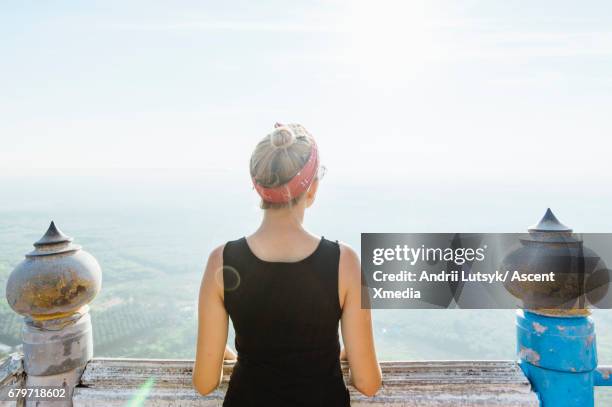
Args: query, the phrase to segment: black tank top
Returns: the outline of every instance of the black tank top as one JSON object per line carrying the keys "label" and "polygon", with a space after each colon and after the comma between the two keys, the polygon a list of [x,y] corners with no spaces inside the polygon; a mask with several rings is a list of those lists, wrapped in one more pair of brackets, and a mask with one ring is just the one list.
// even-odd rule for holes
{"label": "black tank top", "polygon": [[223,405],[225,407],[350,407],[350,397],[342,376],[339,358],[340,349],[338,327],[341,311],[338,293],[338,271],[340,251],[339,244],[322,238],[313,254],[298,262],[269,262],[260,259],[251,251],[245,238],[228,242],[223,250],[224,303],[235,330],[235,343],[238,359],[233,371]]}

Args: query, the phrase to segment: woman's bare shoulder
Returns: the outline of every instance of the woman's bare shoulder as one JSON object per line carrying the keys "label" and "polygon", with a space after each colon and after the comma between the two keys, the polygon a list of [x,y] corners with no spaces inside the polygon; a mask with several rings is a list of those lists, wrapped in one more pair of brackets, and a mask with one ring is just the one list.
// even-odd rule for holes
{"label": "woman's bare shoulder", "polygon": [[[223,244],[216,247],[210,252],[206,265],[202,282],[203,284],[207,281],[217,281],[222,288],[223,278],[223,273],[219,273],[223,268],[223,255],[225,244]],[[222,289],[220,292],[222,293]]]}
{"label": "woman's bare shoulder", "polygon": [[214,248],[209,254],[207,264],[207,271],[213,266],[222,267],[223,263],[223,254],[225,247],[225,243]]}
{"label": "woman's bare shoulder", "polygon": [[223,243],[212,250],[209,255],[209,260],[219,261],[223,262],[223,253],[226,245],[227,244]]}
{"label": "woman's bare shoulder", "polygon": [[339,272],[341,281],[348,282],[356,280],[360,281],[361,277],[361,271],[360,260],[358,255],[354,249],[349,245],[343,242],[339,241],[340,251]]}

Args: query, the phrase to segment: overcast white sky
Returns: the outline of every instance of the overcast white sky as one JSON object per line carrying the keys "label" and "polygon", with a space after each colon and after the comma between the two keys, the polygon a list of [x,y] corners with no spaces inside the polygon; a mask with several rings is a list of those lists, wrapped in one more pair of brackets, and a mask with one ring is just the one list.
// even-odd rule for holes
{"label": "overcast white sky", "polygon": [[563,177],[610,177],[609,139],[612,135],[612,3],[605,1],[412,0],[408,1],[116,1],[4,1],[0,6],[0,174],[35,173],[45,168],[95,169],[148,168],[192,168],[232,172],[246,172],[249,156],[257,140],[268,132],[275,121],[303,123],[318,140],[330,173],[407,180],[437,175],[469,178],[481,174],[515,180],[538,173],[541,179]]}

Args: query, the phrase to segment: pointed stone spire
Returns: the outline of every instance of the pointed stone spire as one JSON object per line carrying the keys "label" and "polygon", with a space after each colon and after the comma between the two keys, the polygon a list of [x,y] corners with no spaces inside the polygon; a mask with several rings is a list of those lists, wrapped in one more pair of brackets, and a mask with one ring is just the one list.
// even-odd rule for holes
{"label": "pointed stone spire", "polygon": [[553,213],[549,207],[546,212],[539,222],[535,225],[531,226],[528,230],[530,232],[572,232],[572,229],[561,223]]}
{"label": "pointed stone spire", "polygon": [[32,245],[36,248],[25,256],[28,258],[39,256],[46,256],[63,253],[77,251],[82,247],[73,243],[73,238],[66,235],[57,227],[53,221],[52,221],[48,229],[42,237]]}
{"label": "pointed stone spire", "polygon": [[63,243],[67,243],[72,241],[74,239],[64,234],[60,229],[56,227],[54,221],[51,221],[49,228],[46,232],[38,241],[34,243],[34,246],[37,247],[54,244]]}

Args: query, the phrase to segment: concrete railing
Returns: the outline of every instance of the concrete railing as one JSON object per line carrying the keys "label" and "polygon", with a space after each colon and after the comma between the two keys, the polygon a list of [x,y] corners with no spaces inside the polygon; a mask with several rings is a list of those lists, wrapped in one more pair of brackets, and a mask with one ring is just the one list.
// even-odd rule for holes
{"label": "concrete railing", "polygon": [[[402,361],[398,362],[382,362],[383,386],[376,396],[369,398],[362,395],[349,385],[353,406],[436,407],[479,406],[532,407],[540,406],[538,399],[516,362],[510,361],[434,361],[414,362]],[[72,401],[74,407],[125,407],[131,399],[142,398],[145,406],[166,407],[186,407],[221,406],[229,377],[233,368],[233,362],[225,362],[223,382],[211,395],[202,396],[195,392],[191,384],[193,360],[160,360],[95,358],[88,363],[80,380],[74,391]],[[5,374],[4,382],[9,386],[17,388],[24,385],[20,354],[15,354],[1,371]],[[349,382],[348,366],[344,364],[345,381]],[[16,406],[15,402],[0,403],[1,407]]]}

